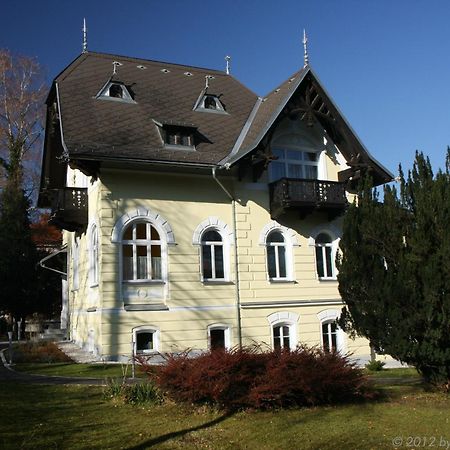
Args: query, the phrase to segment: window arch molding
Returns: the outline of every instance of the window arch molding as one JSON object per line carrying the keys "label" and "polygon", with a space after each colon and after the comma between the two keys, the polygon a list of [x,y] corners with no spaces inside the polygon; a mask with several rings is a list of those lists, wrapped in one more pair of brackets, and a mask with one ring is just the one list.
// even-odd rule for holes
{"label": "window arch molding", "polygon": [[138,221],[149,222],[156,228],[159,233],[162,240],[168,245],[176,245],[175,237],[171,227],[167,220],[159,214],[149,209],[140,207],[135,210],[124,214],[117,220],[112,231],[111,242],[116,243],[121,243],[123,232],[132,222]]}
{"label": "window arch molding", "polygon": [[277,348],[284,347],[283,338],[284,333],[283,328],[287,326],[289,345],[289,349],[294,350],[298,343],[298,327],[299,315],[292,312],[283,311],[279,312],[273,313],[266,317],[270,326],[272,348]]}
{"label": "window arch molding", "polygon": [[297,236],[296,232],[294,230],[281,225],[275,221],[271,221],[263,227],[260,233],[259,240],[259,246],[265,246],[266,244],[267,238],[269,234],[273,231],[278,231],[282,234],[286,241],[286,244],[292,246],[300,246]]}
{"label": "window arch molding", "polygon": [[[193,245],[200,247],[201,280],[204,282],[218,282],[223,281],[228,282],[230,279],[230,249],[234,239],[234,235],[229,226],[217,217],[209,217],[199,224],[196,228],[194,232],[192,241]],[[215,239],[216,242],[209,242],[204,239],[205,235],[210,232],[215,232],[220,235],[220,239]],[[222,266],[218,271],[215,269]],[[220,249],[220,253],[216,252]]]}
{"label": "window arch molding", "polygon": [[231,246],[234,241],[234,235],[230,227],[224,222],[218,218],[213,216],[210,216],[199,224],[194,231],[192,240],[192,244],[200,246],[203,233],[209,229],[213,229],[219,232],[221,235],[225,245]]}

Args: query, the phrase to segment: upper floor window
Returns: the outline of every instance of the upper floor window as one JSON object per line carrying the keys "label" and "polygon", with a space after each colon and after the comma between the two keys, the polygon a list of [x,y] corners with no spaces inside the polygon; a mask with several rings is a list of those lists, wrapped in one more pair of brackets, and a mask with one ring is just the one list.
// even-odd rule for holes
{"label": "upper floor window", "polygon": [[320,233],[315,240],[315,246],[316,262],[317,272],[319,279],[335,279],[335,271],[333,253],[333,245],[331,236],[326,233]]}
{"label": "upper floor window", "polygon": [[204,232],[201,237],[202,261],[202,270],[203,280],[225,280],[224,261],[224,247],[221,234],[217,230],[211,229]]}
{"label": "upper floor window", "polygon": [[286,260],[286,245],[285,240],[283,234],[279,231],[276,230],[269,233],[266,240],[268,274],[270,279],[287,279]]}
{"label": "upper floor window", "polygon": [[123,280],[138,280],[142,281],[157,280],[162,280],[162,243],[158,231],[151,223],[147,222],[136,221],[127,226],[124,230],[122,240],[122,250]]}
{"label": "upper floor window", "polygon": [[273,154],[277,159],[273,160],[269,167],[269,174],[271,182],[283,178],[308,179],[318,179],[318,169],[320,153],[312,148],[305,148],[304,141],[301,137],[294,134],[286,134],[280,136],[273,141],[271,149]]}

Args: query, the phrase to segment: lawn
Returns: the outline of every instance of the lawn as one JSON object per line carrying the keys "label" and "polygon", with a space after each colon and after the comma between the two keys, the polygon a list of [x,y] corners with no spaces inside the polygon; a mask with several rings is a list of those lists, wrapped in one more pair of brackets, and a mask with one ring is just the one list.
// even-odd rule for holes
{"label": "lawn", "polygon": [[265,412],[246,411],[229,415],[203,408],[197,408],[166,403],[159,406],[135,406],[119,404],[103,398],[102,388],[87,386],[51,386],[4,383],[0,385],[0,449],[38,449],[42,448],[87,449],[110,448],[141,449],[155,447],[165,449],[192,449],[201,448],[224,449],[269,449],[278,448],[321,449],[393,449],[392,440],[398,436],[404,437],[406,447],[406,436],[415,436],[450,440],[450,399],[448,395],[434,392],[426,392],[421,386],[406,386],[384,389],[388,396],[382,401],[362,404]]}
{"label": "lawn", "polygon": [[[131,365],[111,364],[86,364],[64,363],[19,363],[14,366],[14,370],[27,373],[34,374],[55,376],[72,377],[101,378],[122,378],[125,374],[127,377],[131,377]],[[138,377],[143,376],[138,367],[137,366],[135,375]]]}

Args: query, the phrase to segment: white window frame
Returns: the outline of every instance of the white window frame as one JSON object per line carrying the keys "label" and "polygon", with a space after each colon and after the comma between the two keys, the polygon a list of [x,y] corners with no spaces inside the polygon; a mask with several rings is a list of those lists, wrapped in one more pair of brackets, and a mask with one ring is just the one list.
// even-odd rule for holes
{"label": "white window frame", "polygon": [[[314,241],[314,252],[316,273],[319,280],[327,281],[328,280],[335,281],[337,278],[337,270],[335,262],[336,258],[337,247],[338,239],[334,238],[333,234],[327,230],[323,230],[316,234]],[[322,234],[329,236],[330,242],[328,243],[317,243],[316,241],[317,237]],[[318,252],[321,252],[323,265],[322,270],[325,276],[320,276],[318,268]],[[330,250],[329,256],[331,259],[331,274],[328,274],[327,265],[327,248],[331,249]]]}
{"label": "white window frame", "polygon": [[[118,244],[120,282],[127,284],[149,284],[153,281],[139,281],[135,282],[131,280],[123,280],[122,237],[126,227],[136,221],[148,222],[153,225],[159,234],[160,240],[164,243],[161,247],[161,260],[162,282],[167,284],[168,278],[168,246],[172,245],[176,245],[175,236],[169,222],[161,215],[153,210],[142,207],[141,206],[122,215],[117,221],[112,231],[111,242]],[[161,283],[160,280],[155,283]]]}
{"label": "white window frame", "polygon": [[[132,333],[133,333],[132,337],[133,341],[133,355],[145,355],[157,353],[160,351],[160,328],[150,325],[144,325],[133,328]],[[153,333],[153,349],[138,350],[137,345],[137,335],[141,333]]]}
{"label": "white window frame", "polygon": [[89,257],[89,273],[90,287],[98,286],[99,282],[99,240],[98,229],[97,224],[93,223],[90,229],[90,234]]}
{"label": "white window frame", "polygon": [[293,350],[297,347],[298,343],[297,325],[299,318],[298,314],[291,312],[277,312],[268,316],[267,319],[270,325],[271,346],[275,351],[274,330],[277,327],[284,326],[288,327],[289,333],[289,349]]}
{"label": "white window frame", "polygon": [[[123,229],[122,238],[122,269],[124,268],[123,257],[123,249],[125,245],[132,246],[132,258],[133,266],[132,271],[133,277],[130,279],[123,279],[123,269],[122,272],[122,280],[125,282],[141,282],[163,281],[164,279],[163,271],[164,247],[164,241],[161,237],[161,231],[152,223],[145,220],[135,220],[129,224]],[[142,278],[138,278],[138,262],[137,247],[146,247],[146,260],[147,274],[151,277]],[[161,255],[160,268],[161,274],[161,278],[154,278],[152,271],[152,247],[159,247]],[[145,225],[147,239],[138,239],[136,236],[137,225]],[[124,239],[124,234],[130,227],[132,231],[132,239]],[[151,228],[154,228],[158,234],[159,239],[151,239]]]}
{"label": "white window frame", "polygon": [[[221,233],[218,229],[211,227],[203,231],[201,238],[201,248],[200,257],[201,271],[202,281],[206,282],[215,281],[224,281],[227,279],[225,275],[226,274],[225,265],[225,248],[224,241],[223,237]],[[224,277],[216,277],[215,257],[215,253],[216,247],[222,247],[222,261]],[[205,277],[205,272],[203,250],[206,246],[209,248],[211,259],[211,277]],[[209,241],[203,242],[203,236],[210,231],[214,231],[218,233],[221,237],[221,241]]]}
{"label": "white window frame", "polygon": [[[323,325],[331,325],[332,323],[336,323],[336,351],[342,354],[344,354],[346,350],[345,339],[345,334],[343,330],[339,326],[337,323],[337,320],[340,314],[340,311],[332,309],[328,309],[320,312],[317,315],[320,325],[320,338],[321,348],[325,350],[324,346]],[[332,336],[328,336],[329,342],[331,337]]]}
{"label": "white window frame", "polygon": [[[259,245],[265,247],[265,256],[266,274],[268,282],[292,282],[295,280],[294,265],[294,247],[299,246],[296,232],[289,228],[282,226],[275,221],[271,221],[262,228],[259,239]],[[268,247],[267,238],[274,230],[281,233],[284,239],[285,251],[286,277],[269,277],[268,254],[267,249]]]}
{"label": "white window frame", "polygon": [[231,348],[231,328],[229,325],[221,323],[217,323],[219,324],[212,324],[207,327],[207,335],[208,349],[211,349],[211,331],[216,330],[220,330],[224,331],[224,337],[225,349],[228,350]]}
{"label": "white window frame", "polygon": [[[289,272],[288,267],[287,249],[286,238],[280,230],[271,230],[266,239],[266,257],[267,271],[267,275],[270,281],[284,281],[290,279],[288,275]],[[269,254],[269,250],[270,246],[274,248],[275,258],[275,276],[270,276]],[[284,248],[284,254],[285,276],[280,276],[280,261],[282,257],[280,254],[280,248]],[[277,233],[281,235],[283,242],[267,242],[270,236]]]}
{"label": "white window frame", "polygon": [[[234,235],[230,227],[220,219],[214,216],[210,216],[199,224],[194,231],[192,242],[192,244],[199,247],[200,277],[200,281],[204,283],[221,283],[230,281],[230,252],[231,246],[234,240]],[[222,237],[223,254],[224,278],[205,278],[203,270],[203,252],[202,237],[204,233],[211,230],[217,231]]]}

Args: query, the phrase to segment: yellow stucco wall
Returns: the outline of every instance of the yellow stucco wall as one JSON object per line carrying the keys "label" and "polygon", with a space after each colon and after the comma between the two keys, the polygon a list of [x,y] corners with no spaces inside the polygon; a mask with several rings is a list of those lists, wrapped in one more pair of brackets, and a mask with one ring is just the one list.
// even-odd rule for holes
{"label": "yellow stucco wall", "polygon": [[[210,175],[188,175],[112,169],[102,169],[99,180],[89,186],[89,223],[86,233],[79,235],[79,289],[73,290],[73,264],[69,264],[69,282],[70,326],[73,339],[104,358],[125,358],[131,354],[132,328],[147,325],[158,329],[160,334],[159,350],[163,352],[208,348],[207,327],[217,323],[230,326],[231,346],[238,344],[235,267],[234,263],[235,241],[230,239],[229,254],[229,283],[214,284],[202,282],[200,270],[200,246],[192,244],[195,231],[202,222],[212,217],[227,225],[229,232],[233,231],[233,218],[231,201]],[[300,220],[297,212],[290,212],[279,218],[279,225],[287,228],[292,240],[292,280],[288,282],[272,282],[268,280],[264,235],[273,223],[269,211],[269,196],[268,185],[264,177],[256,184],[247,179],[240,182],[227,180],[222,172],[217,175],[238,200],[236,207],[236,228],[242,325],[242,339],[244,344],[261,343],[271,346],[272,332],[268,317],[277,313],[291,313],[296,317],[295,330],[295,342],[311,345],[321,345],[321,324],[318,315],[323,311],[340,309],[337,281],[321,281],[317,278],[313,238],[321,231],[327,230],[335,239],[340,236],[341,218],[329,222],[325,213],[315,213]],[[176,243],[167,246],[168,256],[168,280],[164,285],[140,286],[122,283],[120,273],[120,243],[112,242],[114,230],[127,214],[132,217],[138,209],[161,215],[173,231]],[[90,230],[94,222],[98,228],[100,245],[99,260],[100,275],[98,286],[91,286],[89,280],[89,248]],[[344,335],[344,350],[354,352],[355,356],[368,358],[370,352],[366,341],[362,339],[353,341]],[[326,170],[329,180],[337,180],[338,160],[325,155]],[[165,306],[166,310],[125,310],[123,303]],[[74,234],[65,232],[71,261]],[[125,289],[136,291],[135,300],[126,300],[123,295]],[[155,300],[152,293],[161,297]]]}

